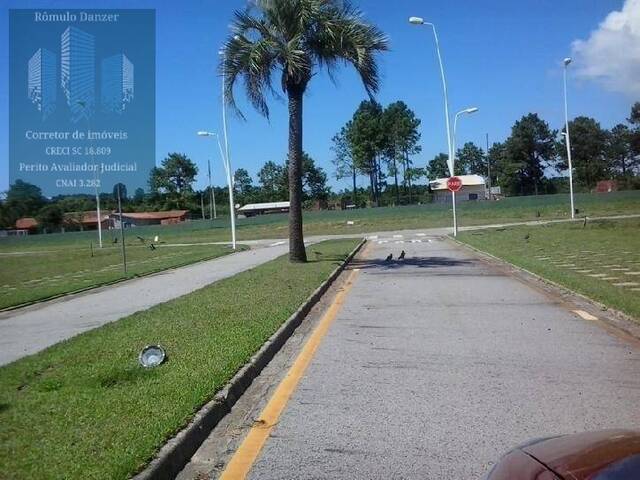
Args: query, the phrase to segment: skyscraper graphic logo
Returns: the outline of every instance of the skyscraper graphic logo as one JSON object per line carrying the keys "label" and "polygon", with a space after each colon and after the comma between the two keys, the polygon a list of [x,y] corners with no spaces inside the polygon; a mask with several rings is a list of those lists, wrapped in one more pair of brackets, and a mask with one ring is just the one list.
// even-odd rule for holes
{"label": "skyscraper graphic logo", "polygon": [[101,104],[104,111],[110,113],[122,114],[127,106],[134,98],[134,67],[132,63],[125,54],[117,54],[102,60],[101,67]]}
{"label": "skyscraper graphic logo", "polygon": [[74,124],[82,118],[89,118],[93,113],[95,106],[95,41],[93,36],[76,27],[70,26],[61,34],[61,84],[66,100],[71,112],[71,120]]}
{"label": "skyscraper graphic logo", "polygon": [[57,89],[56,72],[57,74],[57,63],[55,54],[47,49],[39,48],[30,59],[28,63],[28,97],[41,113],[42,119],[46,119],[55,109],[56,105]]}
{"label": "skyscraper graphic logo", "polygon": [[[74,26],[68,26],[60,38],[60,85],[70,111],[70,121],[76,123],[83,118],[88,119],[95,113],[97,98],[95,43],[94,36]],[[119,53],[103,59],[101,63],[101,98],[102,110],[106,113],[122,114],[134,97],[134,65],[124,53]],[[44,48],[39,48],[28,62],[28,97],[42,114],[42,120],[46,119],[56,108],[58,86],[56,82],[57,72],[57,59],[54,53]]]}

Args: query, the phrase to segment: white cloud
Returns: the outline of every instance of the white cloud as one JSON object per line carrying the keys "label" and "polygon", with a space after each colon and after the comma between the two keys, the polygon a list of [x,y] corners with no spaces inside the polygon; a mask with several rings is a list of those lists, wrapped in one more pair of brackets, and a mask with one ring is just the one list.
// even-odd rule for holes
{"label": "white cloud", "polygon": [[587,40],[575,40],[572,44],[572,49],[578,76],[586,79],[598,81],[609,90],[623,93],[630,96],[637,97],[640,93],[640,0],[626,0],[621,10],[609,13],[605,19]]}

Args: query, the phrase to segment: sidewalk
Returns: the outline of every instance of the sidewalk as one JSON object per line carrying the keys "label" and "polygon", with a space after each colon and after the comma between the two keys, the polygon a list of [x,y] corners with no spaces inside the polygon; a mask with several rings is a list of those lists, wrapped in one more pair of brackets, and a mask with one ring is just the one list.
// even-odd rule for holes
{"label": "sidewalk", "polygon": [[0,365],[4,365],[27,355],[33,354],[49,346],[78,334],[189,293],[217,281],[234,275],[281,256],[288,251],[288,243],[267,248],[258,248],[233,254],[175,269],[168,270],[155,274],[109,286],[102,287],[88,292],[45,302],[21,309],[0,314]]}

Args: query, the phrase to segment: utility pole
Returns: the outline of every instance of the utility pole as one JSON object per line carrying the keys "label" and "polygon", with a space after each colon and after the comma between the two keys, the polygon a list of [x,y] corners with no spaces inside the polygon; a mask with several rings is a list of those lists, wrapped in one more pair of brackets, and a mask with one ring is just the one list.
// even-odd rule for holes
{"label": "utility pole", "polygon": [[121,235],[121,239],[123,263],[124,273],[127,274],[127,269],[126,252],[125,247],[124,226],[121,205],[121,193],[120,184],[119,182],[117,187],[118,201],[118,206],[120,225]]}
{"label": "utility pole", "polygon": [[491,187],[492,189],[491,173],[491,169],[489,151],[489,140],[488,133],[486,133],[486,147],[487,169],[488,178],[489,196],[489,200],[493,199],[492,198]]}
{"label": "utility pole", "polygon": [[[100,200],[98,187],[99,183],[98,172],[99,166],[95,162],[93,158],[91,158],[91,162],[94,169],[94,184],[96,203],[96,214],[99,248],[103,249],[102,234]],[[86,154],[87,158],[91,154],[96,154],[90,150],[92,150],[92,146],[91,127],[89,113],[87,109],[88,106],[86,101],[78,101],[77,104],[81,106],[85,111],[85,116],[87,123],[87,137],[88,147],[84,146],[87,149]]]}
{"label": "utility pole", "polygon": [[569,176],[570,198],[570,207],[571,211],[570,214],[572,221],[575,217],[574,195],[573,188],[573,173],[571,151],[570,136],[569,127],[568,112],[567,89],[567,67],[573,60],[568,57],[563,60],[564,66],[563,76],[564,96],[565,129],[566,149],[567,153]]}
{"label": "utility pole", "polygon": [[[226,103],[225,88],[226,74],[223,67],[222,90],[222,118],[224,139],[226,171],[229,196],[229,204],[232,235],[232,246],[233,250],[236,250],[236,232],[235,223],[236,217],[233,192],[234,185],[233,184],[230,159],[230,151],[228,137],[226,111]],[[221,52],[223,56],[223,66],[227,60],[224,56],[224,52]]]}
{"label": "utility pole", "polygon": [[210,159],[209,156],[207,160],[208,168],[208,179],[210,194],[209,211],[210,209],[210,219],[217,219],[217,215],[214,190],[212,186],[211,177],[211,170]]}

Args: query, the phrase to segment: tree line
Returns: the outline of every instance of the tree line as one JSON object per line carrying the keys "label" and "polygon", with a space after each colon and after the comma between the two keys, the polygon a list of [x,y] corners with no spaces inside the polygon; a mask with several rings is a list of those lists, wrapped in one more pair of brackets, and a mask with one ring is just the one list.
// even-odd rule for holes
{"label": "tree line", "polygon": [[333,161],[337,179],[351,178],[352,184],[351,199],[353,204],[359,205],[358,194],[357,177],[363,175],[369,179],[369,198],[372,203],[379,206],[381,201],[381,197],[390,181],[396,203],[400,203],[400,184],[404,193],[411,200],[413,190],[412,183],[425,174],[424,168],[414,167],[412,157],[421,152],[419,127],[420,121],[412,110],[402,101],[395,102],[384,108],[372,99],[361,103],[352,117],[332,139]]}
{"label": "tree line", "polygon": [[[123,212],[146,211],[188,210],[193,218],[210,217],[211,192],[208,186],[200,190],[193,188],[199,168],[186,154],[174,152],[167,155],[158,167],[153,168],[150,173],[147,190],[138,187],[132,194],[122,182],[114,185],[110,192],[99,193],[102,213],[114,211],[117,207],[117,192],[119,186]],[[96,195],[88,194],[62,195],[46,198],[39,187],[18,179],[0,200],[0,229],[14,229],[17,220],[24,217],[36,218],[40,231],[79,230],[83,228],[81,221],[85,214],[96,211]],[[261,202],[284,201],[288,199],[288,161],[281,162],[267,161],[258,172],[256,185],[246,169],[236,169],[234,176],[234,201],[240,204]],[[333,193],[327,185],[327,175],[307,153],[303,153],[303,200],[308,208],[319,201],[323,205]],[[228,215],[228,188],[212,186],[218,214]]]}
{"label": "tree line", "polygon": [[[502,142],[493,143],[487,154],[472,142],[466,143],[456,152],[455,175],[478,174],[490,178],[491,185],[500,185],[506,195],[525,195],[556,192],[559,184],[567,181],[551,174],[565,172],[568,168],[565,128],[553,131],[547,122],[534,113],[529,113],[514,123],[509,137]],[[640,102],[635,102],[626,123],[619,123],[609,130],[603,128],[595,119],[580,115],[569,122],[569,130],[574,183],[579,189],[586,191],[593,190],[599,180],[617,179],[623,188],[640,188]],[[426,174],[429,179],[448,177],[447,154],[439,153],[427,165]]]}

